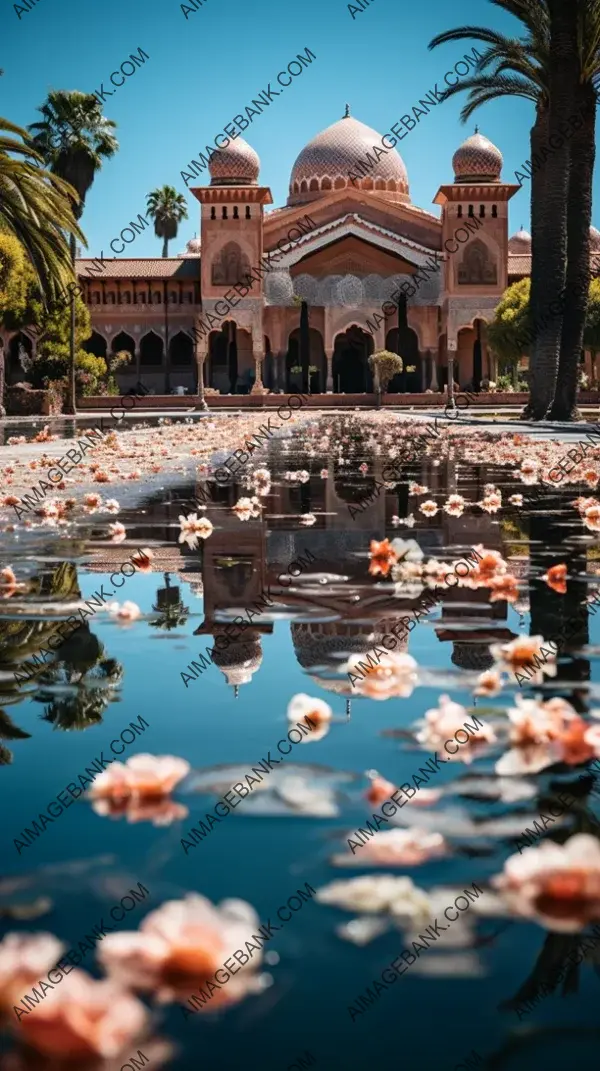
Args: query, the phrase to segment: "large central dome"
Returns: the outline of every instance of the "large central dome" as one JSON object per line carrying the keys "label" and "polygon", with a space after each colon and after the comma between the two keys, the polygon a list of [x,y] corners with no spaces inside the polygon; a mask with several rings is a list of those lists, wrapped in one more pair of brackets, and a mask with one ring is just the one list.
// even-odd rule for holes
{"label": "large central dome", "polygon": [[386,149],[382,144],[381,135],[371,128],[351,116],[347,115],[324,130],[306,145],[297,158],[292,170],[289,189],[288,206],[311,201],[331,190],[349,188],[386,192],[395,201],[409,202],[408,176],[403,160],[395,149]]}

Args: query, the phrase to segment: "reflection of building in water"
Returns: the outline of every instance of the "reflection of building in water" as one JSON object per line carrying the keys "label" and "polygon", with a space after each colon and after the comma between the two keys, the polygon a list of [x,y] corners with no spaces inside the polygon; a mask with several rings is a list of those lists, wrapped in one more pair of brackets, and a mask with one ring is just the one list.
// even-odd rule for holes
{"label": "reflection of building in water", "polygon": [[[228,685],[232,685],[237,698],[240,685],[249,683],[262,662],[261,635],[270,635],[274,629],[271,623],[262,624],[248,617],[248,612],[256,614],[265,591],[267,567],[266,562],[266,529],[263,521],[251,521],[241,524],[237,517],[225,511],[203,548],[204,619],[193,635],[209,635],[214,637],[213,660],[223,673]],[[242,617],[247,626],[234,643],[228,638],[226,646],[219,650],[220,636],[224,637],[234,616]],[[226,613],[228,617],[220,621],[219,617]]]}

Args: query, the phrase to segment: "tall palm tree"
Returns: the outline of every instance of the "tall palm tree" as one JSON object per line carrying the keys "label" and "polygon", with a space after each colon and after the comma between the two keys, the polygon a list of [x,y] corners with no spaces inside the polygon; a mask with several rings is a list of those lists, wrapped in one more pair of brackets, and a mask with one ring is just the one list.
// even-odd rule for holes
{"label": "tall palm tree", "polygon": [[[520,19],[528,31],[525,40],[513,40],[479,27],[464,27],[436,37],[430,46],[467,37],[484,41],[489,47],[474,77],[447,91],[446,96],[467,89],[471,100],[460,115],[464,122],[480,104],[504,95],[524,96],[536,102],[536,120],[531,132],[531,162],[541,161],[541,166],[534,165],[531,186],[532,265],[531,280],[531,307],[534,326],[549,320],[545,328],[535,326],[535,346],[530,361],[531,378],[529,403],[523,416],[544,417],[548,404],[556,397],[549,415],[553,419],[571,419],[575,413],[575,401],[589,280],[589,227],[591,220],[591,185],[594,161],[595,85],[600,69],[600,15],[597,0],[575,0],[567,6],[543,0],[491,0]],[[571,112],[583,115],[583,124],[567,142],[558,129]],[[565,287],[567,301],[563,315],[545,316],[555,294]],[[566,51],[557,18],[569,18],[570,51]],[[566,144],[544,161],[541,151],[561,141]],[[571,78],[570,109],[562,88],[568,69]],[[557,97],[551,116],[550,96]]]}
{"label": "tall palm tree", "polygon": [[[73,200],[73,210],[77,220],[81,218],[85,204],[85,199],[104,160],[112,158],[119,146],[113,131],[117,124],[103,116],[100,103],[94,95],[76,91],[53,90],[49,93],[46,101],[38,110],[42,116],[41,121],[30,125],[29,130],[33,135],[32,144],[39,152],[52,172],[71,184],[77,195]],[[65,411],[73,416],[76,411],[75,378],[75,300],[71,299],[70,357],[69,381]],[[70,249],[73,275],[75,275],[76,237],[71,232]]]}
{"label": "tall palm tree", "polygon": [[74,189],[55,175],[41,168],[42,158],[28,143],[28,132],[0,117],[0,230],[13,235],[21,242],[35,274],[42,301],[46,307],[56,300],[66,284],[73,278],[71,261],[65,232],[70,233],[73,243],[78,239],[85,244],[85,238],[77,223],[73,208],[76,193]]}
{"label": "tall palm tree", "polygon": [[[443,92],[445,100],[459,92],[468,92],[469,98],[461,113],[461,121],[466,122],[480,106],[498,98],[515,96],[530,100],[536,105],[535,121],[530,131],[531,162],[537,159],[548,138],[549,104],[548,70],[550,37],[550,20],[545,0],[492,0],[496,5],[505,9],[520,19],[526,31],[525,38],[511,38],[483,27],[465,26],[438,35],[429,43],[430,50],[449,41],[472,39],[480,41],[488,46],[480,61],[474,75]],[[532,246],[531,287],[530,305],[533,324],[540,323],[543,287],[542,264],[539,253],[546,173],[544,166],[532,170],[531,187],[531,224]],[[523,415],[530,416],[533,402],[540,408],[536,397],[540,388],[537,378],[534,386],[530,384],[530,401]],[[533,353],[530,362],[532,380],[535,362]]]}
{"label": "tall palm tree", "polygon": [[185,198],[182,194],[178,194],[175,188],[167,184],[150,192],[147,196],[147,214],[153,219],[156,237],[163,239],[163,246],[162,257],[166,258],[168,254],[168,242],[177,236],[179,224],[182,220],[188,218],[187,208]]}
{"label": "tall palm tree", "polygon": [[574,72],[573,101],[572,115],[579,117],[581,124],[569,138],[570,164],[567,211],[567,267],[565,283],[565,293],[568,300],[563,320],[555,398],[550,413],[551,419],[568,421],[578,418],[576,405],[581,349],[583,345],[590,284],[590,229],[592,210],[592,188],[595,157],[596,95],[600,69],[600,4],[595,0],[579,0],[577,32],[578,48],[578,69]]}

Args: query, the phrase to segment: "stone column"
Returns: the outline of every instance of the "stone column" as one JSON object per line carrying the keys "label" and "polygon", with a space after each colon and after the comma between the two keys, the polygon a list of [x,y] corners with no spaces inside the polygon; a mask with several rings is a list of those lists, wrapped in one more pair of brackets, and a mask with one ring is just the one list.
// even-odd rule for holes
{"label": "stone column", "polygon": [[326,360],[327,364],[326,375],[326,393],[330,394],[334,392],[333,373],[333,347],[331,347],[326,349]]}
{"label": "stone column", "polygon": [[456,404],[454,400],[454,375],[455,357],[457,350],[457,342],[456,338],[447,337],[447,361],[448,373],[447,396],[447,406],[452,409],[456,408]]}
{"label": "stone column", "polygon": [[286,380],[286,369],[287,349],[278,350],[277,356],[275,388],[278,392],[280,391],[285,392]]}
{"label": "stone column", "polygon": [[207,354],[207,339],[202,337],[199,328],[199,317],[196,323],[196,333],[195,354],[197,365],[197,370],[198,382],[195,411],[206,411],[208,408],[205,398],[204,391],[204,364]]}
{"label": "stone column", "polygon": [[428,386],[433,391],[439,391],[439,385],[437,375],[437,350],[433,351],[429,351],[431,356],[431,377]]}
{"label": "stone column", "polygon": [[255,356],[255,381],[250,392],[252,395],[259,394],[263,394],[267,393],[266,389],[262,381],[262,364],[264,357],[264,352],[260,351],[255,351],[254,358]]}
{"label": "stone column", "polygon": [[421,356],[421,392],[424,393],[429,385],[430,374],[432,360],[431,355],[431,349],[426,349],[424,358]]}

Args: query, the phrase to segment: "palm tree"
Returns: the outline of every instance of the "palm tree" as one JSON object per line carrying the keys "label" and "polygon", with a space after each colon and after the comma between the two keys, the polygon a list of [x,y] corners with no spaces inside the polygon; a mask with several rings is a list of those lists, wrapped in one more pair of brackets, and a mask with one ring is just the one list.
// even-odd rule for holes
{"label": "palm tree", "polygon": [[179,224],[182,220],[188,218],[186,202],[183,194],[178,194],[175,188],[167,184],[150,192],[147,196],[147,214],[154,219],[155,236],[163,239],[163,246],[162,257],[166,258],[168,254],[168,242],[177,236]]}
{"label": "palm tree", "polygon": [[[471,96],[460,116],[465,122],[478,106],[501,96],[521,96],[536,102],[536,120],[530,134],[532,170],[531,193],[532,266],[531,275],[531,306],[533,326],[550,321],[535,331],[535,347],[530,360],[530,399],[523,416],[543,417],[556,389],[556,399],[550,414],[552,419],[565,419],[573,413],[589,279],[589,227],[591,220],[591,178],[594,164],[595,80],[599,72],[600,17],[597,4],[591,0],[576,0],[565,15],[562,4],[551,5],[549,0],[491,0],[520,19],[528,31],[525,40],[510,39],[481,27],[463,27],[438,36],[430,43],[430,48],[447,41],[473,37],[489,45],[474,76],[446,92],[445,97],[466,89]],[[581,128],[567,143],[557,127],[580,107],[585,118]],[[563,316],[542,316],[566,285],[568,300]],[[568,54],[574,107],[568,110],[562,87]],[[569,20],[570,53],[560,41],[556,13]],[[547,152],[555,137],[566,145],[543,162],[542,150]],[[575,26],[579,31],[579,69],[576,75]],[[556,99],[551,115],[551,96]],[[567,259],[567,278],[563,271]]]}
{"label": "palm tree", "polygon": [[[85,199],[104,160],[113,157],[119,146],[113,132],[117,124],[103,116],[100,103],[94,95],[76,91],[52,90],[46,101],[38,110],[43,120],[28,126],[33,135],[32,144],[39,152],[53,173],[70,183],[78,195],[73,200],[73,209],[76,219],[81,219],[85,204]],[[70,358],[69,380],[65,412],[74,415],[76,411],[75,378],[75,299],[71,299]],[[73,275],[75,275],[76,237],[71,232],[70,249]]]}
{"label": "palm tree", "polygon": [[0,117],[0,230],[13,235],[21,242],[35,274],[42,302],[47,306],[53,303],[73,276],[68,244],[64,232],[70,233],[73,243],[78,239],[85,244],[85,238],[77,223],[73,208],[76,192],[66,182],[40,167],[43,158],[28,144],[28,132]]}
{"label": "palm tree", "polygon": [[156,604],[151,608],[159,615],[154,621],[150,622],[150,626],[168,631],[174,628],[178,628],[185,624],[189,615],[189,608],[184,605],[180,596],[180,587],[172,588],[170,582],[170,573],[164,573],[165,587],[157,589]]}
{"label": "palm tree", "polygon": [[[511,38],[483,27],[465,26],[438,35],[429,43],[430,50],[449,41],[475,39],[489,46],[480,60],[476,74],[445,91],[444,100],[462,91],[468,92],[469,98],[461,113],[461,121],[466,122],[481,105],[505,96],[517,96],[533,101],[536,107],[535,121],[530,131],[531,162],[537,159],[542,148],[547,143],[549,107],[548,64],[550,36],[549,16],[544,0],[491,0],[520,18],[528,34],[524,39]],[[531,186],[531,223],[532,245],[531,288],[530,305],[533,324],[540,322],[543,287],[541,259],[539,255],[545,180],[545,167],[539,167],[532,171]],[[536,399],[539,386],[536,379],[535,388],[530,384],[530,402],[523,415],[530,416],[532,403]],[[533,375],[535,361],[532,353],[530,368]]]}

